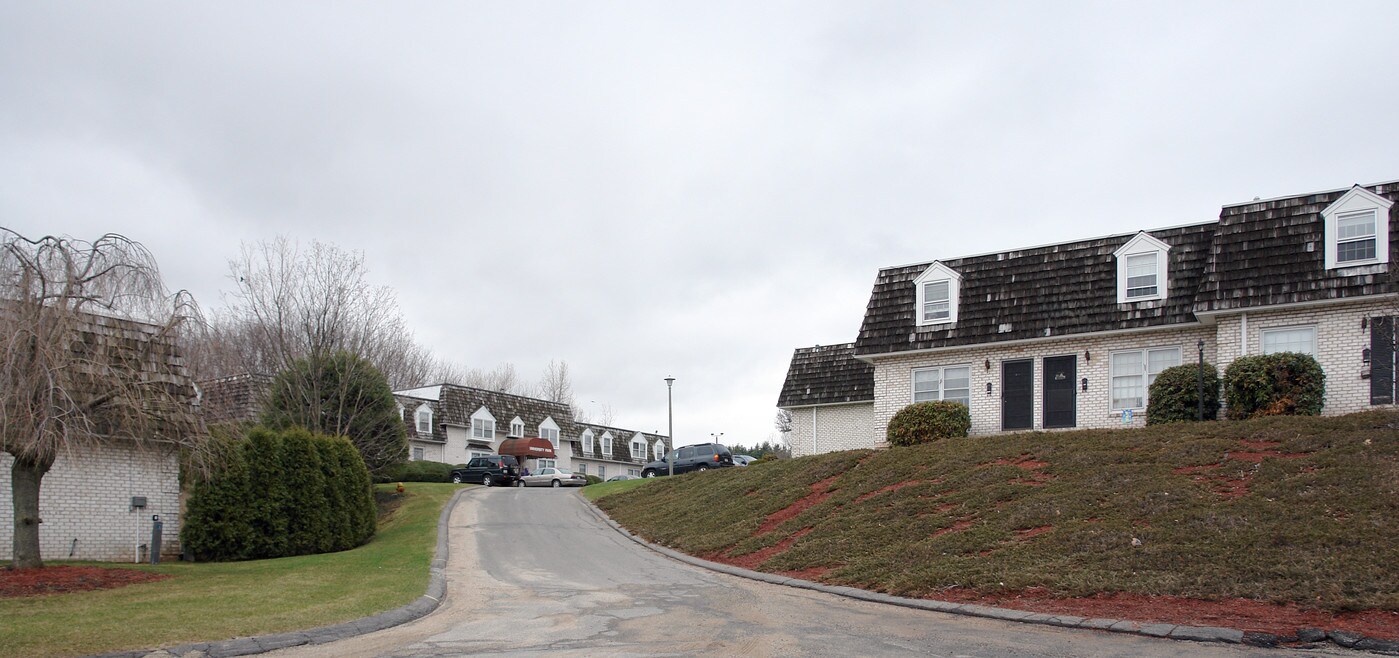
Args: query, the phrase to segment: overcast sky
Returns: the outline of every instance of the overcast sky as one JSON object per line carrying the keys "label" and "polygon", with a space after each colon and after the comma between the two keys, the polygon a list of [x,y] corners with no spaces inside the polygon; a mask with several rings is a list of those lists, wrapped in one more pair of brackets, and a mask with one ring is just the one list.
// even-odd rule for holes
{"label": "overcast sky", "polygon": [[569,362],[580,407],[612,406],[619,426],[650,431],[667,427],[665,376],[674,376],[676,440],[753,443],[769,438],[777,395],[794,347],[853,341],[878,268],[1214,219],[1223,204],[1399,179],[1398,3],[1199,3],[679,2],[233,3],[0,2],[0,223],[29,236],[125,234],[153,250],[171,287],[190,289],[206,309],[215,309],[239,244],[284,235],[365,252],[375,282],[393,287],[416,335],[440,356],[474,368],[510,362],[534,380],[552,358]]}

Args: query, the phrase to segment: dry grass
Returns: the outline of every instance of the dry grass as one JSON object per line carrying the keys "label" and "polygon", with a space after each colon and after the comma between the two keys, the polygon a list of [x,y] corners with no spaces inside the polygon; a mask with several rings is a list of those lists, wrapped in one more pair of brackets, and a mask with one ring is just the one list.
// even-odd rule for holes
{"label": "dry grass", "polygon": [[618,493],[598,501],[617,521],[650,540],[698,555],[737,559],[758,553],[765,571],[820,573],[821,580],[913,596],[931,596],[954,586],[992,593],[1040,586],[1065,597],[1116,591],[1201,598],[1240,597],[1332,610],[1399,609],[1399,412],[1372,412],[1335,418],[1282,418],[1160,426],[1131,430],[1097,430],[976,437],[881,451],[852,451],[660,480],[640,491]]}

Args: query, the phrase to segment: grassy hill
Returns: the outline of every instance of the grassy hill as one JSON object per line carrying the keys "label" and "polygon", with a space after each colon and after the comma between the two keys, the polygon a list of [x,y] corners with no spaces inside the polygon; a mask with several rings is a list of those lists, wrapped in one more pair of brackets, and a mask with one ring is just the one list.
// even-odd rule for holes
{"label": "grassy hill", "polygon": [[955,591],[989,593],[1042,588],[1054,596],[1089,596],[1106,591],[1209,599],[1237,597],[1331,611],[1399,609],[1399,461],[1399,412],[1371,412],[1335,418],[1271,418],[1242,422],[1188,423],[1129,430],[1094,430],[973,437],[908,448],[850,451],[664,479],[596,501],[618,522],[651,541],[698,555],[763,570],[909,596],[937,597]]}

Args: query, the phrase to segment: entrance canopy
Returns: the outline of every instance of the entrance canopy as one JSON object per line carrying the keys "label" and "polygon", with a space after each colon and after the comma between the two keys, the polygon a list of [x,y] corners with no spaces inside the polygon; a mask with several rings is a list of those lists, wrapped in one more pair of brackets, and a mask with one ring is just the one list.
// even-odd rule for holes
{"label": "entrance canopy", "polygon": [[540,438],[511,438],[502,442],[498,450],[499,454],[515,456],[519,458],[527,457],[552,459],[556,457],[552,443],[548,439]]}

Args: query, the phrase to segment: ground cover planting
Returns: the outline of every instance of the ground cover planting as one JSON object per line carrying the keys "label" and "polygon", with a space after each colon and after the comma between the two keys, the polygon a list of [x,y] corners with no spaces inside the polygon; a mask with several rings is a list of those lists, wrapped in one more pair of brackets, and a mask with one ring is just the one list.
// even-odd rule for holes
{"label": "ground cover planting", "polygon": [[[436,540],[436,524],[441,510],[459,485],[412,483],[401,496],[389,484],[375,488],[382,515],[378,532],[369,543],[349,551],[256,561],[213,563],[168,563],[156,566],[49,563],[64,572],[47,581],[24,575],[27,589],[23,595],[0,597],[0,657],[81,655],[280,632],[326,625],[370,615],[406,604],[424,593]],[[155,582],[134,583],[96,591],[78,591],[73,568],[120,572],[116,577],[89,574],[90,581],[112,585],[133,573],[163,577]]]}
{"label": "ground cover planting", "polygon": [[1095,617],[1117,608],[1125,619],[1235,626],[1286,635],[1300,626],[1353,629],[1377,637],[1399,638],[1399,463],[1399,413],[1373,412],[1333,418],[1278,417],[1234,422],[1178,423],[1128,430],[1093,430],[945,439],[931,444],[874,451],[852,451],[660,480],[643,490],[601,497],[597,503],[623,526],[652,541],[710,559],[757,569],[907,596],[972,601]]}

